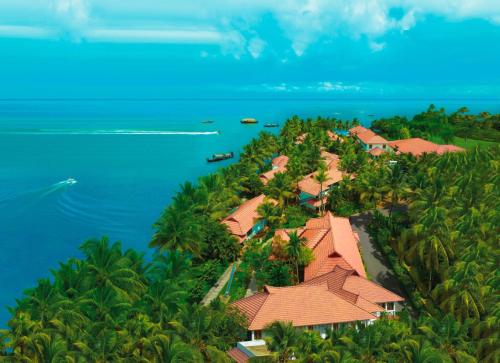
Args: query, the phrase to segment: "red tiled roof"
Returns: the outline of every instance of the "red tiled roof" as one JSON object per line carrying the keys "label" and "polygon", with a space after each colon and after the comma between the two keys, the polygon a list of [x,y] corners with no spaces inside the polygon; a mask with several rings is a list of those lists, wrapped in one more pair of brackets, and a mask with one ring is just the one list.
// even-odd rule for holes
{"label": "red tiled roof", "polygon": [[263,194],[251,199],[246,201],[242,204],[231,214],[222,221],[223,224],[227,225],[231,233],[237,237],[242,241],[246,235],[252,228],[260,217],[256,209],[264,202],[265,195]]}
{"label": "red tiled roof", "polygon": [[272,163],[273,169],[270,170],[260,175],[260,178],[264,185],[266,185],[277,173],[281,173],[286,171],[286,166],[288,163],[289,159],[288,157],[284,155],[280,155],[272,160]]}
{"label": "red tiled roof", "polygon": [[227,354],[237,363],[245,363],[249,361],[250,357],[249,357],[242,351],[236,347],[228,351]]}
{"label": "red tiled roof", "polygon": [[450,152],[465,151],[465,149],[458,147],[454,145],[439,145],[423,139],[419,138],[408,138],[410,139],[395,140],[388,143],[391,148],[397,148],[400,153],[408,153],[413,155],[417,157],[425,153],[436,153],[441,155],[446,152]]}
{"label": "red tiled roof", "polygon": [[287,163],[288,163],[289,159],[288,157],[284,155],[279,155],[281,156],[278,156],[272,160],[272,165],[278,168],[282,167],[286,167]]}
{"label": "red tiled roof", "polygon": [[283,321],[290,322],[295,326],[305,326],[348,322],[377,319],[374,315],[356,305],[349,302],[340,296],[330,291],[326,282],[322,284],[312,285],[300,285],[289,287],[274,287],[266,286],[264,294],[266,295],[265,303],[255,302],[246,302],[252,297],[241,299],[233,304],[239,308],[242,304],[248,305],[253,304],[258,305],[252,310],[258,310],[252,319],[247,315],[249,322],[250,320],[249,330],[261,330],[274,321]]}
{"label": "red tiled roof", "polygon": [[[318,196],[321,191],[321,186],[319,182],[317,182],[315,178],[318,172],[315,172],[308,175],[298,183],[299,190],[305,193],[309,194],[313,196]],[[328,168],[326,173],[328,179],[323,184],[323,191],[327,189],[332,185],[339,182],[343,179],[343,173],[334,166],[332,164],[332,167]]]}
{"label": "red tiled roof", "polygon": [[338,135],[335,133],[329,130],[327,132],[328,137],[333,141],[335,141],[339,139],[340,139],[339,135]]}
{"label": "red tiled roof", "polygon": [[370,154],[374,156],[379,156],[386,152],[385,151],[377,147],[374,148],[369,151]]}
{"label": "red tiled roof", "polygon": [[[332,271],[337,265],[346,269],[352,269],[365,278],[366,274],[358,248],[358,236],[353,232],[348,218],[334,217],[329,211],[322,217],[308,220],[305,227],[298,232],[299,236],[307,239],[307,246],[313,251],[314,259],[304,270],[304,280],[306,281],[323,274]],[[291,232],[291,230],[277,230],[275,234],[286,240],[284,236]]]}
{"label": "red tiled roof", "polygon": [[351,275],[346,278],[343,288],[348,291],[359,295],[365,299],[376,303],[389,302],[403,301],[404,299],[396,294],[373,282],[365,278],[359,276]]}
{"label": "red tiled roof", "polygon": [[378,135],[371,130],[366,128],[362,126],[357,126],[355,127],[350,129],[349,132],[352,135],[357,136],[357,138],[361,140],[363,143],[368,144],[385,144],[389,142],[384,138]]}
{"label": "red tiled roof", "polygon": [[330,290],[338,294],[348,301],[357,305],[370,312],[383,311],[377,303],[403,301],[404,299],[388,290],[364,277],[361,277],[354,274],[354,270],[346,269],[341,267],[337,267],[333,270],[301,284],[312,285],[327,283]]}

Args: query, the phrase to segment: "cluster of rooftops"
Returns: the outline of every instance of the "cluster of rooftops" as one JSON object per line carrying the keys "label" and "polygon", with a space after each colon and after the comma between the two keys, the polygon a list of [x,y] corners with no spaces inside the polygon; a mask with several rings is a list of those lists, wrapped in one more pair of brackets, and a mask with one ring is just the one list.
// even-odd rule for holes
{"label": "cluster of rooftops", "polygon": [[[359,322],[369,324],[380,317],[381,311],[394,316],[397,303],[402,302],[403,298],[368,279],[359,250],[359,237],[353,230],[348,218],[337,217],[328,211],[324,216],[308,220],[304,226],[296,229],[277,229],[273,237],[288,241],[291,233],[295,233],[306,241],[306,246],[311,249],[314,258],[310,264],[304,268],[303,282],[295,286],[283,287],[265,286],[263,291],[234,302],[233,306],[237,308],[247,317],[250,342],[242,343],[228,353],[236,362],[245,361],[252,356],[253,346],[258,342],[264,343],[261,339],[266,326],[276,321],[291,322],[296,328],[307,328],[317,330],[324,335],[328,329],[335,329],[341,324],[351,324]],[[364,148],[374,156],[390,151],[397,153],[409,153],[417,157],[425,153],[444,153],[464,150],[453,145],[439,145],[417,138],[389,141],[360,125],[349,130],[350,135],[356,138]],[[316,172],[304,177],[298,184],[301,195],[300,199],[307,205],[317,208],[331,186],[346,177],[354,178],[339,169],[339,156],[323,151],[321,155],[327,167],[328,181],[322,186],[315,179]],[[242,243],[249,237],[260,231],[264,226],[257,209],[267,198],[263,194],[247,201],[222,221],[236,238]],[[278,173],[285,172],[289,157],[282,155],[272,159],[272,169],[259,177],[265,185]],[[329,137],[333,140],[339,139],[336,134],[329,132]]]}
{"label": "cluster of rooftops", "polygon": [[357,126],[349,130],[350,135],[357,138],[358,141],[363,147],[367,151],[372,155],[376,157],[381,155],[389,151],[393,151],[397,154],[404,153],[418,157],[426,153],[436,153],[440,155],[447,152],[451,152],[464,151],[464,149],[454,145],[441,145],[419,138],[412,138],[389,141],[373,132],[373,131],[362,126]]}

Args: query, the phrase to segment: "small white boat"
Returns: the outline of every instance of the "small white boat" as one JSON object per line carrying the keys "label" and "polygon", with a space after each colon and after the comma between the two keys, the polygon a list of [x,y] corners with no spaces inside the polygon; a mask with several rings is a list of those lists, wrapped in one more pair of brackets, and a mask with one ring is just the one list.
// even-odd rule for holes
{"label": "small white boat", "polygon": [[65,184],[70,185],[76,184],[77,182],[77,180],[73,178],[67,178],[69,179],[65,180]]}

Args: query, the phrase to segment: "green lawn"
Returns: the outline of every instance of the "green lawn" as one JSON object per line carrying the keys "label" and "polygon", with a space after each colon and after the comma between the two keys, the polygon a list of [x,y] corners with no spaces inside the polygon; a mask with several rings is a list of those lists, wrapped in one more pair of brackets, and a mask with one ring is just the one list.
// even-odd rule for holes
{"label": "green lawn", "polygon": [[[451,143],[458,146],[468,149],[475,149],[477,145],[481,148],[489,147],[497,143],[490,141],[479,140],[473,139],[467,139],[467,140],[461,137],[454,137],[453,141]],[[440,137],[434,136],[433,136],[430,141],[440,144],[445,144],[445,143]]]}

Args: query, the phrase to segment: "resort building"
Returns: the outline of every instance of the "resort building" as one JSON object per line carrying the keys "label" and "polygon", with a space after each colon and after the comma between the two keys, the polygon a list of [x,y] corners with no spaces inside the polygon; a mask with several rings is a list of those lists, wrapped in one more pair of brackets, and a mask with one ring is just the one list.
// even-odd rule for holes
{"label": "resort building", "polygon": [[326,202],[327,197],[333,185],[341,181],[345,174],[338,169],[339,161],[340,161],[338,155],[323,151],[321,155],[327,167],[327,179],[322,185],[316,180],[317,172],[314,172],[307,175],[298,183],[298,188],[300,192],[299,197],[300,203],[312,208],[316,209],[321,206],[321,201]]}
{"label": "resort building", "polygon": [[265,286],[263,291],[237,301],[233,303],[247,318],[249,325],[249,340],[263,339],[263,331],[267,326],[275,321],[291,322],[294,327],[315,330],[325,338],[328,330],[338,329],[342,324],[355,324],[359,322],[367,325],[379,318],[381,313],[395,314],[395,302],[404,301],[401,297],[370,281],[363,277],[358,276],[354,271],[337,266],[334,270],[316,278],[295,286],[285,287],[277,287]]}
{"label": "resort building", "polygon": [[264,185],[268,185],[266,184],[278,173],[282,173],[286,171],[286,167],[288,163],[289,159],[288,157],[284,155],[280,155],[272,160],[272,169],[260,175],[260,179]]}
{"label": "resort building", "polygon": [[221,222],[226,225],[233,236],[234,235],[241,244],[247,239],[253,236],[262,230],[265,226],[265,221],[259,215],[257,209],[264,201],[266,195],[263,194],[246,201],[242,204]]}
{"label": "resort building", "polygon": [[357,139],[359,143],[365,151],[370,151],[374,149],[379,149],[382,151],[388,150],[388,141],[382,137],[373,132],[373,131],[362,126],[357,126],[349,129],[349,134]]}
{"label": "resort building", "polygon": [[307,246],[313,250],[314,260],[304,269],[304,281],[296,286],[284,287],[265,286],[263,291],[237,301],[232,304],[246,316],[248,323],[248,341],[238,343],[237,347],[229,351],[228,355],[237,362],[247,362],[250,358],[268,355],[264,340],[266,327],[276,321],[289,322],[298,329],[308,329],[317,331],[324,339],[331,330],[337,329],[343,325],[370,324],[384,313],[391,316],[395,315],[404,299],[396,294],[367,279],[365,271],[358,247],[358,236],[352,229],[347,218],[335,217],[328,211],[325,216],[308,220],[304,227],[293,230],[278,229],[275,234],[286,241],[291,233],[295,232],[306,240]]}
{"label": "resort building", "polygon": [[389,145],[393,151],[397,154],[401,153],[410,154],[416,157],[419,157],[425,153],[435,153],[439,155],[449,152],[462,152],[466,150],[462,148],[451,144],[446,145],[442,145],[436,144],[426,140],[419,138],[410,138],[406,139],[390,141]]}
{"label": "resort building", "polygon": [[309,265],[304,268],[304,272],[303,281],[307,281],[329,272],[338,266],[348,270],[353,270],[355,274],[362,277],[366,277],[366,274],[359,250],[358,245],[359,237],[352,229],[351,225],[348,218],[340,217],[336,217],[329,211],[322,217],[314,218],[307,221],[304,227],[296,229],[280,229],[275,232],[275,235],[285,241],[289,241],[289,236],[292,232],[296,232],[298,236],[306,239],[306,246],[312,250],[314,259]]}

